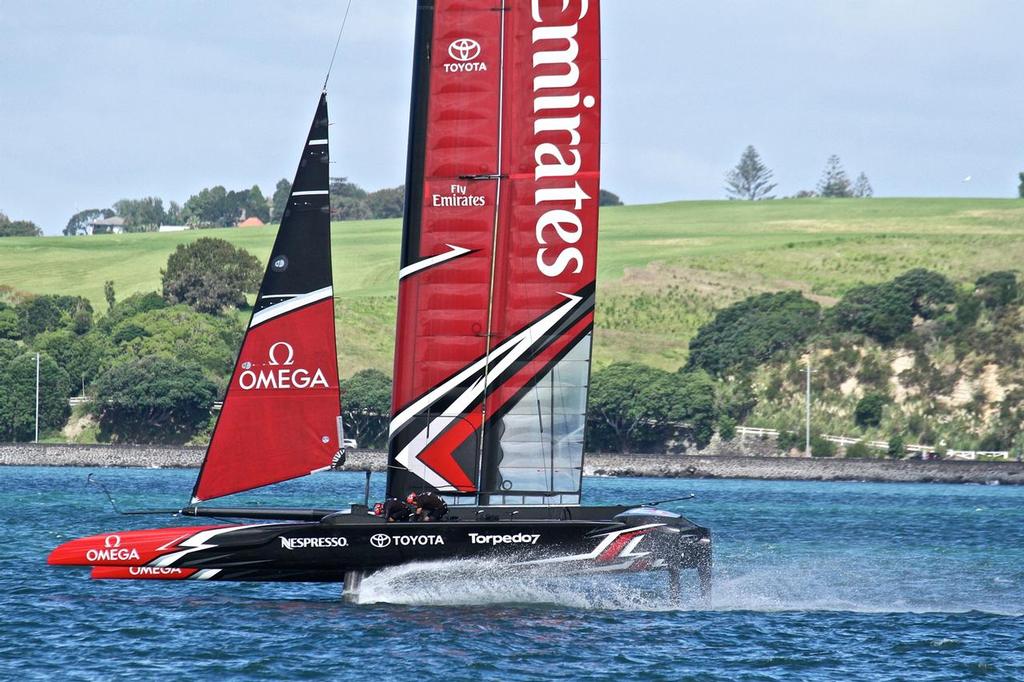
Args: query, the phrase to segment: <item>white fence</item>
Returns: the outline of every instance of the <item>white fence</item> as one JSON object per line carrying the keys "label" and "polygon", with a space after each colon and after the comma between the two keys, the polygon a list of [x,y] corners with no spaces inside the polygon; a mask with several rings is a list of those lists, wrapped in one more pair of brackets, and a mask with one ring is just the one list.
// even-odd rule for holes
{"label": "white fence", "polygon": [[[945,457],[951,459],[976,460],[982,457],[1009,460],[1011,454],[1007,451],[981,451],[947,450]],[[737,426],[736,432],[738,436],[743,437],[751,436],[756,437],[778,437],[779,430],[754,427]],[[837,436],[822,434],[823,439],[845,446],[860,442],[860,439],[843,436]],[[921,444],[906,444],[905,448],[907,452],[928,453],[934,453],[938,449],[934,446]],[[887,450],[889,445],[887,441],[862,441],[868,446],[876,449]]]}
{"label": "white fence", "polygon": [[[982,457],[1009,460],[1011,454],[1007,451],[981,451],[947,450],[945,457],[951,459],[976,460]],[[778,438],[779,430],[756,427],[736,426],[736,434],[742,438],[749,437],[769,437]],[[822,437],[829,441],[845,446],[851,445],[860,441],[860,439],[850,437],[827,435],[823,434]],[[906,444],[905,448],[907,452],[914,452],[924,454],[936,452],[935,446],[920,444]],[[881,450],[888,450],[888,441],[863,441],[867,446]],[[89,398],[84,397],[71,397],[68,404],[72,407],[89,402]],[[213,404],[213,411],[221,410],[222,402],[218,401]]]}

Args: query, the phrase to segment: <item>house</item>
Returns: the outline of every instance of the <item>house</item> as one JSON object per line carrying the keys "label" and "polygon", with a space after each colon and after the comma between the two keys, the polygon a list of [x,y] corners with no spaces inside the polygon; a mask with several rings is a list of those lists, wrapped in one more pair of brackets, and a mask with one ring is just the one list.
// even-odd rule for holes
{"label": "house", "polygon": [[260,227],[265,225],[265,223],[257,217],[251,216],[239,222],[236,226],[241,228],[254,227]]}
{"label": "house", "polygon": [[93,235],[100,234],[120,234],[124,232],[124,226],[125,222],[124,218],[117,216],[101,219],[88,223],[87,230],[87,234]]}

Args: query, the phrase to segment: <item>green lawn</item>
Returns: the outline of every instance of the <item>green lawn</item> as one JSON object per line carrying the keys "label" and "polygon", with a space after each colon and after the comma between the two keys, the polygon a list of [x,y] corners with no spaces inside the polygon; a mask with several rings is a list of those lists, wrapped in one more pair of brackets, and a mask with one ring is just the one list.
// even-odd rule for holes
{"label": "green lawn", "polygon": [[[928,267],[965,282],[992,270],[1017,268],[1024,257],[1024,201],[992,199],[803,199],[751,203],[718,201],[684,202],[602,209],[599,266],[598,332],[595,352],[597,363],[629,358],[672,369],[685,361],[687,341],[715,308],[758,291],[798,288],[826,303],[856,284],[884,280],[913,267]],[[65,238],[8,238],[0,240],[0,284],[32,293],[77,293],[91,298],[98,310],[104,309],[103,282],[113,279],[118,296],[159,288],[160,270],[175,245],[204,236],[222,237],[264,259],[268,255],[275,227],[150,234]],[[334,223],[334,269],[339,317],[339,348],[344,375],[369,365],[390,371],[400,235],[400,220]]]}

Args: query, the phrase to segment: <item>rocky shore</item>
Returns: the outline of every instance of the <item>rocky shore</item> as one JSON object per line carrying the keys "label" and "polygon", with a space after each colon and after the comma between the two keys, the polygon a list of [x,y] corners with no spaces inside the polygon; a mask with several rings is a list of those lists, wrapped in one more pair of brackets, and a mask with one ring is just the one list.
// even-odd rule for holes
{"label": "rocky shore", "polygon": [[[904,461],[833,459],[813,459],[798,457],[735,456],[725,455],[623,455],[589,454],[586,461],[586,474],[591,475],[678,478],[734,478],[796,480],[907,482],[1024,484],[1024,462]],[[186,468],[199,466],[204,452],[202,447],[185,447],[31,444],[0,444],[0,466],[53,466]],[[358,450],[349,453],[345,469],[383,471],[385,464],[384,454],[378,451]]]}

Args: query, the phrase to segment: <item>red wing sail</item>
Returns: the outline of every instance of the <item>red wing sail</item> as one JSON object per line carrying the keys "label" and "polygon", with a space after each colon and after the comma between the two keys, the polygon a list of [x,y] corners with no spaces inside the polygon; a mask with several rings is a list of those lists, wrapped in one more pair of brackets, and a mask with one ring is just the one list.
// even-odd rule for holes
{"label": "red wing sail", "polygon": [[398,496],[427,486],[468,501],[534,503],[578,501],[593,314],[599,182],[599,28],[597,0],[504,0],[439,0],[419,4],[407,202],[400,285],[388,494]]}
{"label": "red wing sail", "polygon": [[330,250],[329,183],[327,106],[325,93],[320,99],[252,315],[193,495],[193,503],[290,479],[329,467],[339,448],[337,420],[340,411]]}

